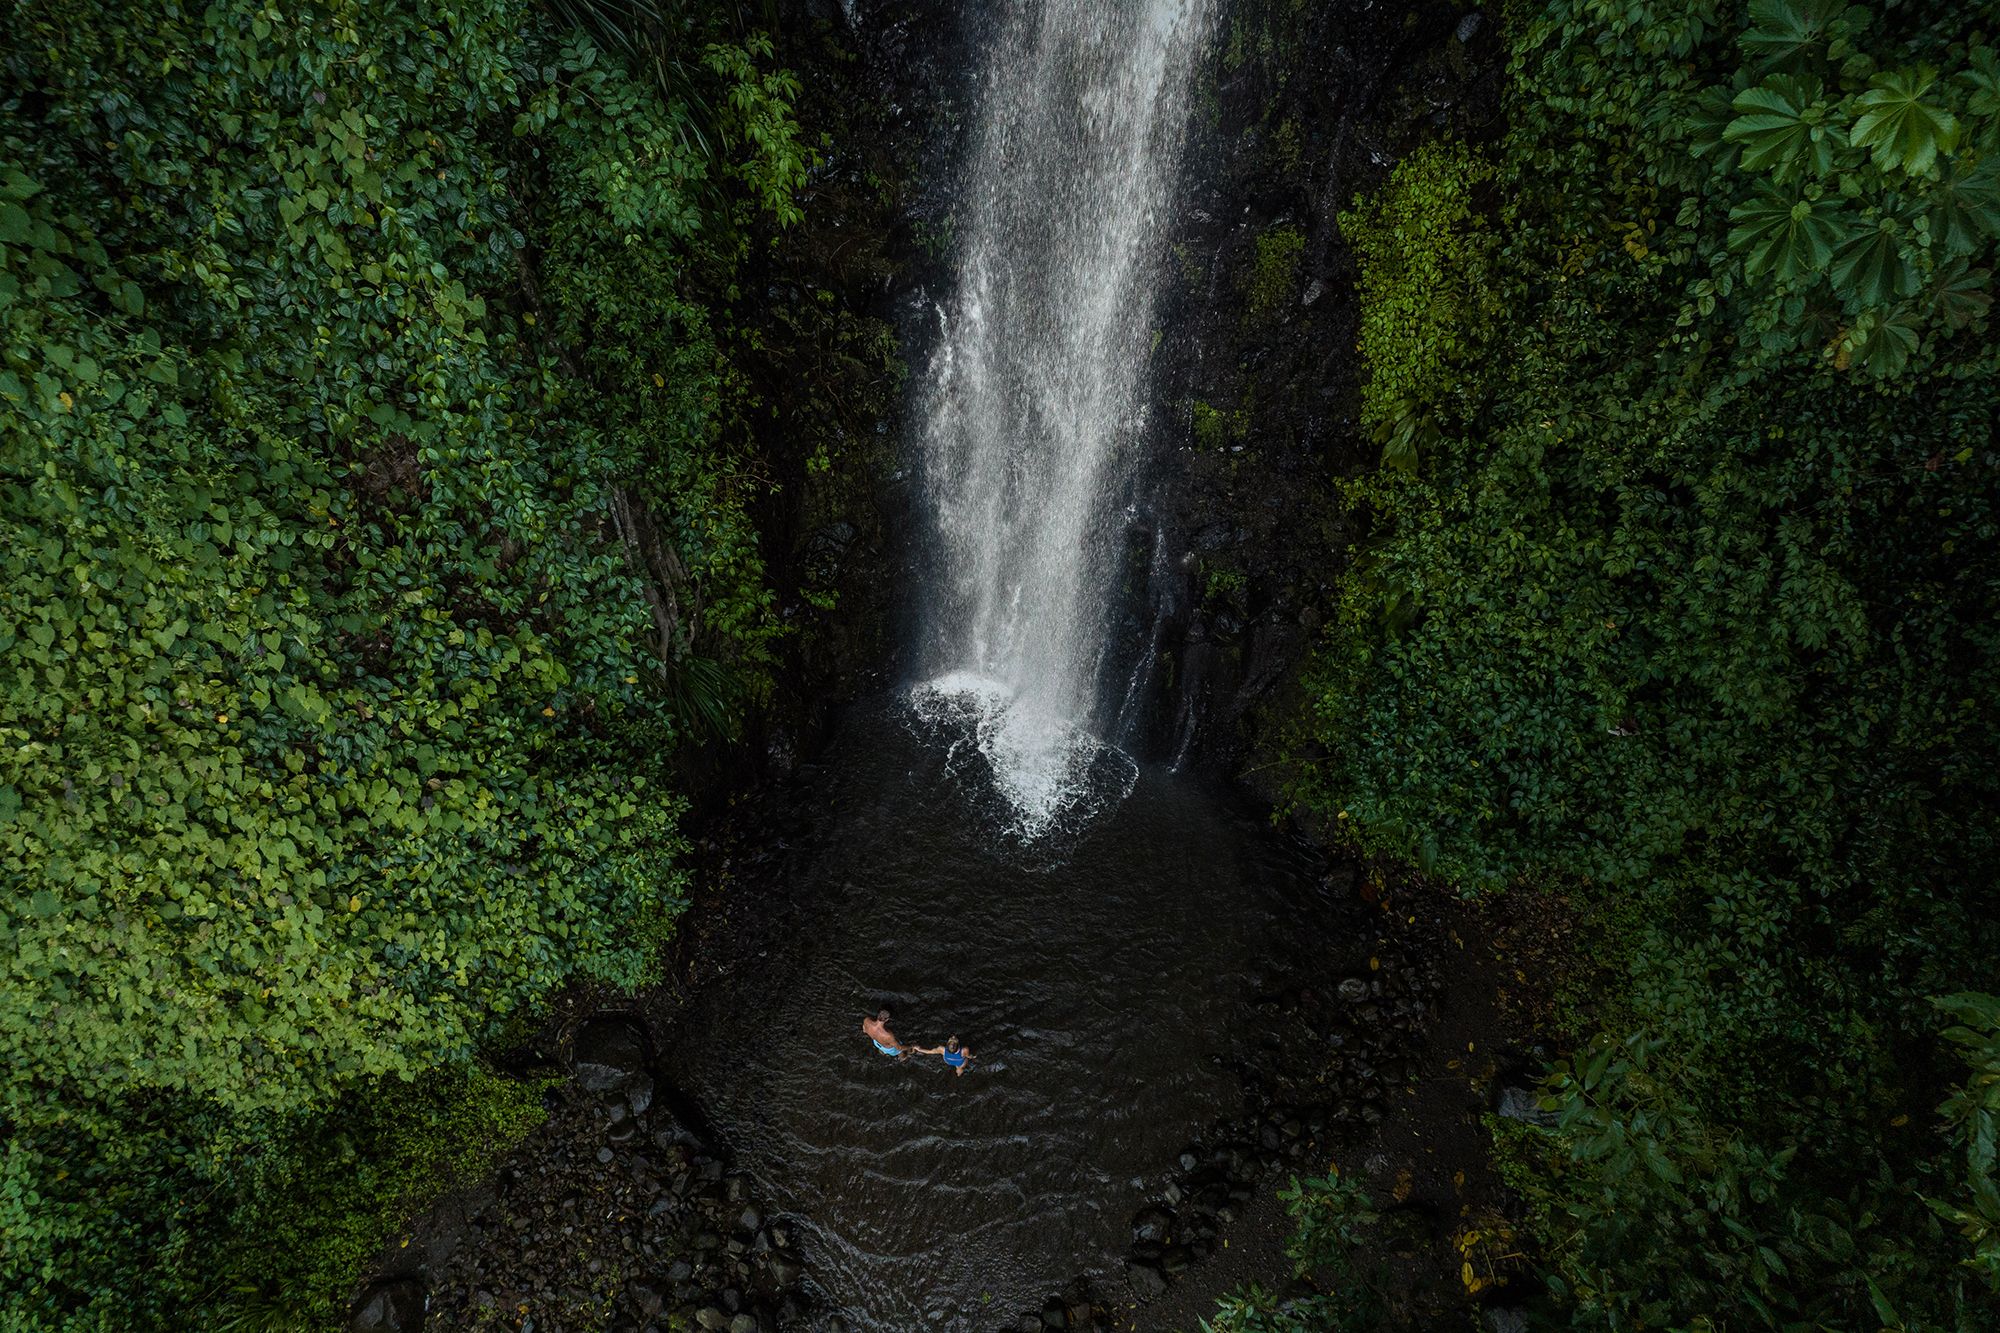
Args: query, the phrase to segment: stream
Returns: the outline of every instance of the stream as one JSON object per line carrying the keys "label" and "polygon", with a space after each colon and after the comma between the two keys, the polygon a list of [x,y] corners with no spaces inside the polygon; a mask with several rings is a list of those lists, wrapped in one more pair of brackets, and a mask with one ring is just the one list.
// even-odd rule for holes
{"label": "stream", "polygon": [[[788,859],[789,894],[803,904],[796,940],[709,986],[665,1062],[708,1116],[762,1199],[791,1218],[825,1300],[863,1330],[991,1328],[1081,1274],[1120,1277],[1133,1213],[1170,1172],[1190,1135],[1242,1107],[1226,1058],[1258,1039],[1260,986],[1266,976],[1312,974],[1326,919],[1307,861],[1213,786],[1157,768],[1140,768],[1125,799],[1075,831],[1058,857],[1024,846],[951,766],[953,753],[897,699],[857,710],[824,759],[820,833]],[[956,1033],[978,1058],[961,1078],[935,1057],[885,1058],[858,1032],[861,1017],[884,1004],[903,1042],[934,1046]]]}

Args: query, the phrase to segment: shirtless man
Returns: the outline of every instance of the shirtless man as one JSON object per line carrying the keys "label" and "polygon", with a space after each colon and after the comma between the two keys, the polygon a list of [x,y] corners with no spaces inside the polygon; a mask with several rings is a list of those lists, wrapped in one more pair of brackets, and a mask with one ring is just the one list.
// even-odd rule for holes
{"label": "shirtless man", "polygon": [[885,1006],[872,1018],[864,1017],[861,1024],[861,1032],[871,1040],[882,1054],[908,1060],[910,1053],[888,1027],[892,1012]]}

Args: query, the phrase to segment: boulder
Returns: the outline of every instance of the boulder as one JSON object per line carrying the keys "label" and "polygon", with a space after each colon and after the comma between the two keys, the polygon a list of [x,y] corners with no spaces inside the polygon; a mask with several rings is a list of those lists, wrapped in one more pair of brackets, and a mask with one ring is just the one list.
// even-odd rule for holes
{"label": "boulder", "polygon": [[1538,1096],[1531,1090],[1519,1087],[1507,1087],[1502,1090],[1497,1108],[1498,1115],[1540,1127],[1552,1127],[1560,1120],[1557,1113],[1541,1109]]}
{"label": "boulder", "polygon": [[665,1303],[665,1296],[658,1288],[647,1282],[641,1281],[634,1281],[627,1286],[627,1296],[633,1308],[645,1319],[650,1319],[659,1314]]}
{"label": "boulder", "polygon": [[773,1282],[780,1288],[789,1288],[796,1285],[803,1277],[804,1264],[796,1255],[784,1250],[773,1250],[769,1256],[768,1267]]}
{"label": "boulder", "polygon": [[398,1278],[374,1284],[365,1291],[354,1307],[348,1323],[349,1333],[418,1333],[424,1326],[426,1299],[423,1283],[414,1278]]}
{"label": "boulder", "polygon": [[1132,1234],[1135,1242],[1169,1243],[1173,1237],[1176,1219],[1174,1214],[1166,1208],[1155,1205],[1142,1208],[1132,1218]]}
{"label": "boulder", "polygon": [[615,1091],[622,1092],[631,1081],[647,1075],[648,1060],[645,1034],[634,1021],[620,1017],[601,1017],[586,1021],[578,1030],[572,1046],[573,1065],[578,1083],[588,1091],[603,1093]]}
{"label": "boulder", "polygon": [[1137,1261],[1129,1261],[1127,1269],[1128,1280],[1134,1296],[1141,1301],[1147,1301],[1164,1294],[1169,1283],[1163,1272],[1154,1264]]}

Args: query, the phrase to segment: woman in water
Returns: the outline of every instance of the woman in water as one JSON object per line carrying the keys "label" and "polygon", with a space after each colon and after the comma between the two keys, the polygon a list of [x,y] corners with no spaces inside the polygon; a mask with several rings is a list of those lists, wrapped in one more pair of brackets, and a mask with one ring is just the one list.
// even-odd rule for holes
{"label": "woman in water", "polygon": [[969,1049],[962,1048],[958,1037],[954,1035],[950,1037],[944,1046],[935,1048],[912,1047],[917,1054],[940,1055],[948,1066],[952,1067],[958,1076],[962,1076],[973,1057]]}

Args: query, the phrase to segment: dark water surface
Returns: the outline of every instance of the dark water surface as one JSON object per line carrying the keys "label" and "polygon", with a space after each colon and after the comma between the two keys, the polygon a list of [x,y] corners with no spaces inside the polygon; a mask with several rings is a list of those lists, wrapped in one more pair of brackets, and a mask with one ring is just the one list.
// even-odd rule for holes
{"label": "dark water surface", "polygon": [[[1120,1280],[1131,1215],[1169,1174],[1191,1136],[1242,1105],[1227,1059],[1259,1031],[1253,1004],[1266,976],[1309,972],[1318,921],[1311,868],[1299,853],[1213,788],[1160,770],[1142,769],[1130,795],[1052,852],[1008,843],[974,807],[978,776],[947,772],[946,750],[892,705],[858,714],[827,756],[820,829],[792,860],[787,896],[803,904],[796,938],[713,985],[666,1060],[671,1073],[703,1108],[763,1197],[790,1217],[823,1295],[864,1330],[996,1328],[1084,1273]],[[928,1056],[902,1063],[879,1054],[858,1031],[862,1014],[886,1002],[903,1041],[934,1046],[954,1032],[980,1057],[963,1078]]]}

